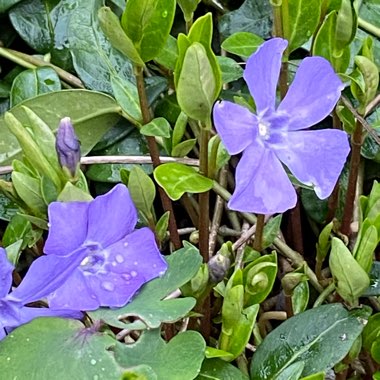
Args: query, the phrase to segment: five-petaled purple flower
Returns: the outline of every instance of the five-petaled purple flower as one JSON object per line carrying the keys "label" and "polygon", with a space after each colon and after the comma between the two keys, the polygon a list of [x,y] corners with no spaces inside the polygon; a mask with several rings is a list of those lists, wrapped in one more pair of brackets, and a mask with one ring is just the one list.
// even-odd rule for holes
{"label": "five-petaled purple flower", "polygon": [[43,308],[26,307],[24,300],[16,298],[13,293],[8,294],[11,288],[12,282],[12,273],[14,268],[12,264],[8,261],[6,253],[4,249],[0,247],[0,340],[4,338],[7,332],[9,332],[20,325],[24,324],[35,318],[53,316],[58,317],[81,318],[82,316],[81,312],[66,310],[54,310]]}
{"label": "five-petaled purple flower", "polygon": [[296,178],[304,184],[313,186],[318,197],[324,199],[330,195],[345,163],[349,150],[347,134],[340,130],[331,129],[303,131],[327,117],[334,107],[344,86],[327,60],[321,57],[313,57],[305,58],[300,65],[286,96],[276,109],[276,89],[281,65],[282,55],[287,46],[287,41],[279,38],[274,38],[264,43],[247,61],[244,78],[255,101],[257,114],[252,113],[246,108],[228,101],[223,101],[215,104],[213,114],[215,126],[229,154],[243,153],[236,170],[236,188],[229,202],[229,208],[239,211],[246,211],[264,214],[280,213],[294,207],[296,203],[296,193],[281,163],[285,164]]}
{"label": "five-petaled purple flower", "polygon": [[[98,197],[90,202],[54,202],[49,205],[48,210],[50,228],[44,251],[46,255],[33,262],[26,276],[19,287],[14,291],[14,295],[29,302],[47,296],[51,309],[95,310],[101,306],[116,307],[124,306],[144,283],[163,274],[167,268],[167,264],[158,250],[153,232],[148,228],[134,229],[137,222],[137,212],[126,187],[119,184],[106,194]],[[42,282],[48,285],[48,293],[46,287],[40,292]]]}

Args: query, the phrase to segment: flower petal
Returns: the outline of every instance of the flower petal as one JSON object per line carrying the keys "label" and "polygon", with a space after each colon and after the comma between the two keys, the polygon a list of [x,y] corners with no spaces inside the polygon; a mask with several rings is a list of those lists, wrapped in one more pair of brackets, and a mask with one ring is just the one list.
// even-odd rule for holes
{"label": "flower petal", "polygon": [[233,210],[263,214],[267,214],[280,213],[292,208],[296,205],[297,198],[296,193],[280,162],[272,151],[266,148],[261,144],[257,143],[249,147],[245,150],[236,170],[236,185],[235,190],[228,204],[229,208]]}
{"label": "flower petal", "polygon": [[331,194],[342,170],[350,150],[347,134],[341,130],[331,129],[325,130],[299,131],[289,132],[287,136],[287,145],[280,145],[275,148],[276,154],[281,161],[285,164],[299,181],[305,184],[314,186],[314,190],[319,198],[323,199],[327,197]]}
{"label": "flower petal", "polygon": [[5,249],[1,248],[0,249],[0,298],[2,298],[7,295],[11,287],[12,283],[12,273],[14,268],[12,264],[8,261],[7,255]]}
{"label": "flower petal", "polygon": [[227,101],[216,102],[213,109],[213,118],[215,127],[221,139],[229,154],[233,155],[242,152],[247,146],[253,142],[257,134],[257,117],[246,108],[240,105]]}
{"label": "flower petal", "polygon": [[86,237],[87,233],[87,215],[90,202],[53,202],[48,206],[49,223],[50,225],[48,237],[45,244],[44,249],[44,254],[66,255],[75,250],[82,244]]}
{"label": "flower petal", "polygon": [[118,241],[133,230],[137,222],[137,212],[126,186],[119,184],[106,194],[97,197],[91,202],[88,213],[88,227],[87,242],[99,242],[104,248]]}
{"label": "flower petal", "polygon": [[78,310],[94,310],[100,307],[100,303],[98,295],[93,292],[88,283],[88,276],[84,274],[81,270],[77,268],[72,273],[68,279],[57,289],[48,296],[49,306],[52,309],[65,310],[63,309]]}
{"label": "flower petal", "polygon": [[282,55],[287,46],[287,41],[280,38],[273,38],[263,43],[259,48],[248,60],[244,74],[244,78],[255,101],[257,112],[259,115],[265,111],[274,112],[276,97],[276,91],[282,60]]}
{"label": "flower petal", "polygon": [[[87,250],[86,248],[81,248],[67,256],[49,255],[40,257],[32,263],[26,275],[19,286],[7,297],[22,301],[24,304],[42,299],[63,285],[86,256]],[[76,293],[78,289],[72,288],[71,293],[75,290]]]}
{"label": "flower petal", "polygon": [[336,74],[328,61],[321,57],[308,57],[303,60],[299,67],[293,82],[289,88],[287,94],[278,107],[278,111],[287,113],[290,117],[289,126],[289,130],[295,130],[304,129],[314,125],[327,117],[333,109],[339,98],[345,86]]}

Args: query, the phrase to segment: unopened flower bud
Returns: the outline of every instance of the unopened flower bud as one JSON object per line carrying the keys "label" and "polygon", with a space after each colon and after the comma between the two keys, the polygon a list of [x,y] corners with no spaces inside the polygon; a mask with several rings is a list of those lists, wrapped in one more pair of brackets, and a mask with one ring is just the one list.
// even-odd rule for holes
{"label": "unopened flower bud", "polygon": [[207,264],[208,265],[209,273],[209,278],[211,282],[216,284],[223,280],[226,275],[226,274],[229,269],[231,264],[230,259],[226,256],[220,253],[217,253],[216,255],[211,258]]}
{"label": "unopened flower bud", "polygon": [[59,162],[62,168],[66,168],[72,177],[75,177],[78,166],[80,162],[81,155],[80,150],[80,144],[78,139],[75,133],[70,117],[66,117],[61,119],[57,133],[56,142],[56,149],[58,156]]}

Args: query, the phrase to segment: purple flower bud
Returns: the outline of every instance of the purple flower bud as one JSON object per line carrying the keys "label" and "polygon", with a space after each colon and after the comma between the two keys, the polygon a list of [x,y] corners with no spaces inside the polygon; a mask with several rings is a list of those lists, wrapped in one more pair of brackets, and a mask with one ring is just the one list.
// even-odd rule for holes
{"label": "purple flower bud", "polygon": [[74,177],[76,173],[77,167],[80,161],[81,156],[80,149],[80,144],[73,127],[71,121],[70,117],[64,117],[60,122],[57,133],[56,142],[56,149],[58,156],[59,162],[62,168],[67,168],[71,175]]}

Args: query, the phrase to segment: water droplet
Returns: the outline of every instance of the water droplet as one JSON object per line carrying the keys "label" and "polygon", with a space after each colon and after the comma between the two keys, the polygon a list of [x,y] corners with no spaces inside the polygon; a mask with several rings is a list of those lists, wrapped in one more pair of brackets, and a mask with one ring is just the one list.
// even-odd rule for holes
{"label": "water droplet", "polygon": [[10,361],[12,359],[9,357],[7,357],[7,361]]}
{"label": "water droplet", "polygon": [[158,275],[159,275],[159,277],[163,276],[165,273],[165,269],[164,271],[160,271]]}
{"label": "water droplet", "polygon": [[95,359],[91,359],[90,363],[92,364],[90,365],[95,365],[96,364],[96,360]]}
{"label": "water droplet", "polygon": [[128,246],[128,242],[126,242],[123,244],[125,248],[126,247]]}
{"label": "water droplet", "polygon": [[165,18],[167,17],[168,13],[166,10],[162,12],[162,17]]}
{"label": "water droplet", "polygon": [[138,264],[137,260],[136,262],[135,260],[134,265],[137,266]]}
{"label": "water droplet", "polygon": [[285,340],[286,338],[287,337],[283,334],[280,334],[280,338],[281,340]]}
{"label": "water droplet", "polygon": [[125,274],[123,274],[122,277],[123,278],[128,281],[131,279],[131,275],[127,273]]}
{"label": "water droplet", "polygon": [[136,277],[137,276],[137,272],[135,271],[131,271],[131,275],[132,277]]}
{"label": "water droplet", "polygon": [[30,340],[30,338],[26,338],[26,341],[29,342]]}
{"label": "water droplet", "polygon": [[153,268],[156,268],[158,266],[155,264],[153,264]]}
{"label": "water droplet", "polygon": [[99,378],[99,376],[98,375],[94,375],[93,380],[98,380]]}
{"label": "water droplet", "polygon": [[51,224],[49,223],[47,223],[47,227],[50,228],[51,226]]}
{"label": "water droplet", "polygon": [[113,291],[115,288],[114,284],[112,284],[112,283],[108,281],[104,281],[103,283],[102,281],[101,287],[106,290],[109,291]]}
{"label": "water droplet", "polygon": [[112,266],[116,267],[117,265],[118,264],[114,261],[113,263],[112,261]]}
{"label": "water droplet", "polygon": [[122,255],[118,254],[117,256],[116,254],[115,260],[116,258],[116,262],[120,264],[124,262],[124,257]]}
{"label": "water droplet", "polygon": [[340,338],[342,341],[348,340],[347,339],[347,333],[346,335],[345,333],[341,335]]}
{"label": "water droplet", "polygon": [[103,371],[105,371],[105,368],[103,367],[100,369]]}
{"label": "water droplet", "polygon": [[96,299],[96,295],[94,293],[93,295],[92,293],[91,298]]}

